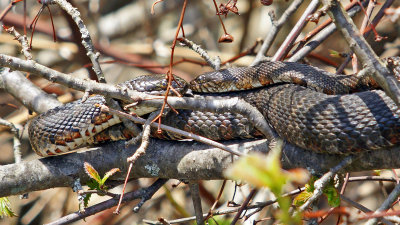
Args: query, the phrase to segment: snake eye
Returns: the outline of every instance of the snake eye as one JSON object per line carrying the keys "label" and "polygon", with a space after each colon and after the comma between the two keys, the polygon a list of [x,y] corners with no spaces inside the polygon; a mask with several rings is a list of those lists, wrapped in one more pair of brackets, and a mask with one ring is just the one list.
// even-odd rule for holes
{"label": "snake eye", "polygon": [[162,89],[166,89],[166,88],[168,84],[168,83],[166,79],[163,79],[162,82]]}

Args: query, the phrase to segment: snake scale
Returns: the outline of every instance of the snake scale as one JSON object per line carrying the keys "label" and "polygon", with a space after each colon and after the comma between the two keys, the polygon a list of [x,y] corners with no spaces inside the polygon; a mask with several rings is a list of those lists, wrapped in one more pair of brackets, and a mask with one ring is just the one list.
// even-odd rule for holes
{"label": "snake scale", "polygon": [[[257,108],[280,137],[300,147],[322,153],[337,154],[346,154],[392,147],[400,142],[400,111],[393,101],[380,90],[368,90],[375,83],[368,79],[345,75],[336,75],[309,65],[287,62],[263,62],[255,66],[231,68],[207,73],[199,76],[189,84],[189,88],[200,98],[222,98],[239,97]],[[118,117],[103,112],[93,105],[97,103],[104,104],[105,100],[102,96],[96,95],[83,102],[79,100],[48,111],[33,119],[28,127],[29,135],[32,146],[36,153],[42,156],[48,156],[65,153],[83,146],[113,140],[127,139],[131,136],[123,127]],[[161,121],[165,124],[198,134],[214,140],[261,137],[261,133],[256,130],[245,116],[229,113],[213,113],[190,110],[180,110],[178,115],[172,112],[168,113]],[[121,83],[119,87],[132,88],[143,91],[154,84],[144,85],[142,81],[150,78],[141,78]],[[163,132],[162,136],[154,132],[155,137],[179,139],[176,135]],[[166,84],[165,79],[161,86]]]}

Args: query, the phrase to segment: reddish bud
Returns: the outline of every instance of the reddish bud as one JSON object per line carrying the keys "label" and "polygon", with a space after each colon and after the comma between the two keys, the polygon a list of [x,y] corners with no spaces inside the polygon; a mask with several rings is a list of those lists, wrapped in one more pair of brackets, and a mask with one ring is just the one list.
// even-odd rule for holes
{"label": "reddish bud", "polygon": [[221,43],[230,43],[234,41],[234,37],[232,35],[228,34],[224,34],[219,38],[218,42]]}
{"label": "reddish bud", "polygon": [[263,5],[268,6],[272,4],[273,2],[273,0],[260,0],[260,3]]}

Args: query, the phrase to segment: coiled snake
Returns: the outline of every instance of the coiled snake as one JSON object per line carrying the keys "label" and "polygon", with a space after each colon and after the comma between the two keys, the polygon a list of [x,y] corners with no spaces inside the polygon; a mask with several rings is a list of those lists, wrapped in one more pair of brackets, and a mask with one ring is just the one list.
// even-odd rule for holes
{"label": "coiled snake", "polygon": [[[210,95],[220,98],[239,97],[256,107],[264,116],[268,122],[282,138],[300,147],[318,152],[329,153],[347,154],[362,151],[374,150],[391,147],[400,142],[400,111],[393,101],[380,90],[365,90],[374,85],[369,79],[343,75],[335,75],[314,67],[298,63],[282,62],[264,62],[252,67],[242,67],[226,69],[208,73],[201,75],[189,84],[190,89],[202,97]],[[51,110],[33,119],[29,127],[29,137],[33,148],[40,156],[47,156],[65,153],[82,146],[112,140],[126,139],[131,136],[120,126],[112,126],[121,122],[117,117],[100,111],[94,104],[98,103],[103,104],[106,100],[101,96],[92,96],[83,103],[79,100]],[[260,133],[251,124],[245,116],[228,113],[217,114],[190,110],[180,110],[178,115],[172,112],[162,119],[163,123],[216,140],[260,137]],[[149,86],[143,86],[142,79],[152,78],[141,78],[120,84],[121,87],[134,88],[141,90],[145,89]],[[180,138],[171,134],[165,133],[160,137],[173,139]],[[225,92],[217,94],[208,94],[203,92]],[[236,91],[240,89],[250,89],[242,91]],[[269,86],[258,88],[265,85]]]}

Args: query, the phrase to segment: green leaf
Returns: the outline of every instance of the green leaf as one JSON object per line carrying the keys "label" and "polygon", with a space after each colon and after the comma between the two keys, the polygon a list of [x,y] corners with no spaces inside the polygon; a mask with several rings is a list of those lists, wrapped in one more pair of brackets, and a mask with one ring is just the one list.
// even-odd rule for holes
{"label": "green leaf", "polygon": [[100,190],[100,187],[98,182],[93,179],[92,179],[88,181],[87,185],[89,188],[89,190]]}
{"label": "green leaf", "polygon": [[89,194],[85,194],[85,196],[83,200],[84,202],[84,207],[87,208],[89,203],[89,201],[91,197],[92,194],[90,192]]}
{"label": "green leaf", "polygon": [[117,172],[120,172],[120,169],[118,168],[114,168],[112,169],[105,174],[101,181],[100,185],[103,186],[106,181],[109,177],[113,175]]}
{"label": "green leaf", "polygon": [[84,162],[84,165],[85,171],[89,176],[100,184],[101,183],[101,179],[98,173],[91,164],[90,164],[86,162]]}
{"label": "green leaf", "polygon": [[277,200],[280,207],[280,209],[275,216],[280,220],[280,224],[299,225],[303,224],[301,220],[301,215],[300,213],[296,213],[292,215],[291,211],[290,213],[291,202],[290,198],[287,196],[285,197],[278,197],[278,199]]}
{"label": "green leaf", "polygon": [[207,225],[227,225],[231,224],[232,220],[233,219],[229,219],[222,217],[224,216],[213,216],[212,218],[208,219],[207,223],[209,224]]}
{"label": "green leaf", "polygon": [[311,191],[307,190],[307,187],[306,189],[294,198],[293,203],[296,207],[300,207],[302,205],[313,195],[313,191]]}
{"label": "green leaf", "polygon": [[338,191],[333,185],[329,185],[323,191],[326,196],[328,200],[329,205],[333,207],[338,207],[340,204],[340,195]]}
{"label": "green leaf", "polygon": [[14,217],[17,215],[11,210],[10,203],[9,199],[7,197],[3,197],[1,198],[0,199],[0,218],[3,218],[4,216],[9,217]]}
{"label": "green leaf", "polygon": [[233,164],[233,166],[228,169],[225,174],[229,178],[237,180],[243,180],[249,183],[254,186],[259,187],[267,187],[277,196],[281,195],[284,185],[289,181],[294,180],[299,182],[304,182],[309,176],[307,171],[303,169],[298,169],[291,171],[286,171],[281,168],[280,157],[281,148],[279,142],[275,148],[271,149],[270,153],[266,156],[259,154],[251,154],[245,157],[241,158]]}

